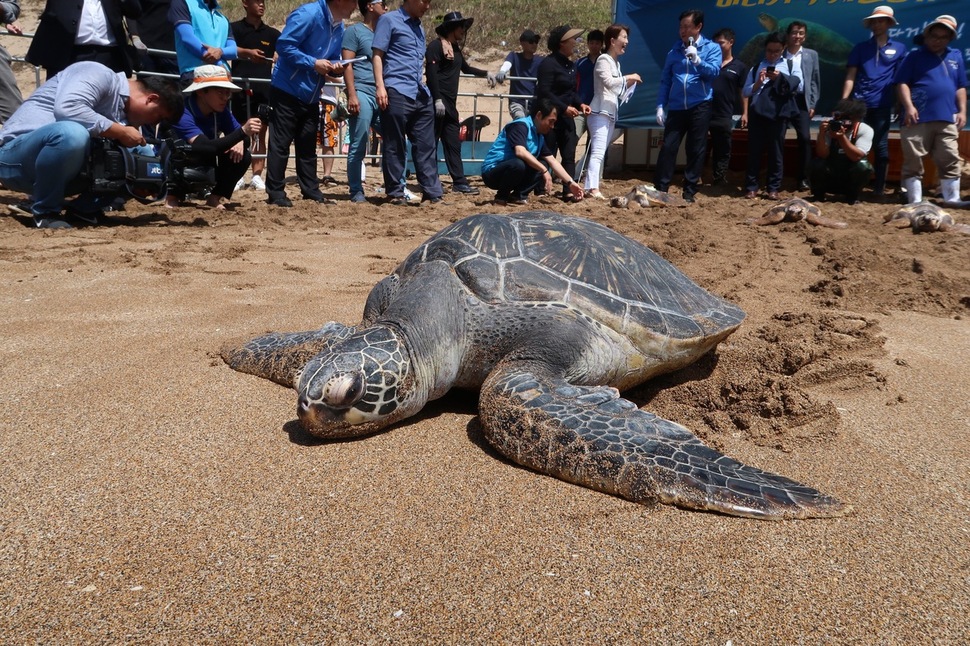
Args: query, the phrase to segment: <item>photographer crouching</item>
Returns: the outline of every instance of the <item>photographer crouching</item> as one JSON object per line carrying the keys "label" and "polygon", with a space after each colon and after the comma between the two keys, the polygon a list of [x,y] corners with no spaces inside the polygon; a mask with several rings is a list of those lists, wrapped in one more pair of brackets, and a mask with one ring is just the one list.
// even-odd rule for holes
{"label": "photographer crouching", "polygon": [[[84,174],[94,138],[104,138],[126,148],[146,145],[139,127],[179,119],[183,109],[183,99],[175,83],[158,77],[129,78],[122,72],[115,72],[100,63],[88,61],[72,64],[43,84],[15,112],[0,131],[0,181],[7,189],[28,193],[30,202],[10,208],[31,217],[38,228],[71,228],[70,218],[94,224],[103,214],[101,207],[111,196],[90,191],[91,182]],[[65,205],[65,196],[80,194],[79,197]]]}
{"label": "photographer crouching", "polygon": [[843,99],[837,104],[832,118],[821,123],[815,147],[816,158],[813,162],[810,180],[814,201],[824,201],[826,193],[845,195],[845,200],[849,205],[857,203],[862,190],[868,183],[874,171],[866,157],[872,145],[874,132],[870,126],[862,122],[867,110],[865,103],[850,99]]}
{"label": "photographer crouching", "polygon": [[[251,162],[249,147],[251,138],[259,134],[263,127],[262,121],[257,117],[250,118],[241,126],[230,111],[229,102],[232,93],[242,88],[232,83],[229,71],[218,65],[201,65],[194,70],[193,82],[183,91],[187,95],[184,113],[172,130],[175,135],[191,145],[191,163],[197,171],[212,171],[212,192],[206,197],[206,206],[223,210],[222,200],[231,198],[237,182],[243,177]],[[192,188],[176,181],[170,188],[166,200],[166,207],[175,208]]]}

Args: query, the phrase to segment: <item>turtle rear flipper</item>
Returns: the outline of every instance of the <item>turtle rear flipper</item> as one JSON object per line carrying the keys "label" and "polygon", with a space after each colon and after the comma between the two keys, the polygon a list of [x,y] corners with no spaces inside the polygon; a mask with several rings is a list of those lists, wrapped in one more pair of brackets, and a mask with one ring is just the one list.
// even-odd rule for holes
{"label": "turtle rear flipper", "polygon": [[241,346],[227,345],[222,348],[221,356],[227,365],[235,370],[267,379],[287,387],[294,387],[296,378],[308,361],[325,350],[335,341],[348,336],[354,329],[332,322],[318,330],[290,333],[271,333],[255,338]]}
{"label": "turtle rear flipper", "polygon": [[684,427],[641,410],[610,387],[577,387],[552,374],[540,374],[535,364],[528,365],[507,363],[497,367],[483,384],[480,407],[485,437],[499,452],[519,464],[560,479],[642,503],[661,502],[686,508],[760,519],[827,517],[844,515],[850,508],[837,500],[790,479],[740,463],[705,445]]}

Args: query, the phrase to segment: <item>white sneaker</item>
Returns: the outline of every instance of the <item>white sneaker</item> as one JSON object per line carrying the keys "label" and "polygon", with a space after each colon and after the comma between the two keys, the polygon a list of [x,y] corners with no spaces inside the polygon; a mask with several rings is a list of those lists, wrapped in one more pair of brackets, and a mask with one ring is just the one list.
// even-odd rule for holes
{"label": "white sneaker", "polygon": [[239,191],[245,188],[246,186],[246,182],[244,177],[239,179],[235,185],[234,191]]}
{"label": "white sneaker", "polygon": [[254,190],[261,191],[265,191],[265,185],[264,181],[260,175],[253,175],[250,186]]}
{"label": "white sneaker", "polygon": [[404,197],[407,202],[418,202],[422,199],[420,196],[410,191],[409,189],[405,188],[404,191]]}

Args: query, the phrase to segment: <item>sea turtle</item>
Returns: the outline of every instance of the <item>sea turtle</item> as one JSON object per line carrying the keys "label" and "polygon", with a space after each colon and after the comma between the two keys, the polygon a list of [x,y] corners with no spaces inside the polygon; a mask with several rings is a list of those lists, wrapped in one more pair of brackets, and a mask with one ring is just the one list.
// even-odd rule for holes
{"label": "sea turtle", "polygon": [[611,206],[619,208],[625,208],[636,202],[640,207],[667,206],[685,207],[689,203],[681,197],[657,189],[651,184],[641,184],[634,187],[626,196],[611,198],[610,202]]}
{"label": "sea turtle", "polygon": [[950,214],[935,204],[928,202],[921,202],[905,205],[896,211],[884,216],[884,223],[891,223],[898,227],[911,226],[914,233],[939,231],[957,233],[970,234],[970,225],[956,223]]}
{"label": "sea turtle", "polygon": [[369,293],[360,325],[349,327],[331,321],[318,331],[263,335],[240,347],[227,347],[221,355],[232,368],[293,386],[298,392],[297,416],[308,433],[327,439],[368,435],[412,415],[453,388],[480,389],[480,417],[484,436],[497,451],[515,462],[545,474],[639,502],[654,501],[748,517],[773,519],[837,516],[847,511],[843,503],[790,479],[742,464],[705,445],[684,427],[641,410],[618,394],[656,375],[685,367],[712,349],[740,325],[745,315],[737,306],[704,290],[651,250],[593,221],[546,212],[526,212],[503,215],[478,214],[460,220],[427,239]]}
{"label": "sea turtle", "polygon": [[779,203],[771,207],[762,217],[749,219],[749,223],[757,225],[766,225],[777,224],[784,221],[794,222],[803,220],[812,225],[823,226],[833,228],[847,228],[846,223],[823,217],[819,207],[805,200],[798,198],[793,198]]}

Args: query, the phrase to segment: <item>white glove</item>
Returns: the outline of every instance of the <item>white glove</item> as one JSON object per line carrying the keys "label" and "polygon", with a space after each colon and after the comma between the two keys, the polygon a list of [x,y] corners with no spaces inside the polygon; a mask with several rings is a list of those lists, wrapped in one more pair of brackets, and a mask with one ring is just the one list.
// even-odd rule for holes
{"label": "white glove", "polygon": [[494,88],[496,84],[497,80],[497,76],[494,74],[489,72],[486,76],[487,83],[489,88]]}
{"label": "white glove", "polygon": [[663,126],[665,122],[664,113],[664,107],[658,107],[656,111],[656,121],[659,126]]}
{"label": "white glove", "polygon": [[688,60],[693,64],[699,64],[700,60],[696,46],[690,45],[685,50],[685,55]]}
{"label": "white glove", "polygon": [[131,44],[139,53],[143,53],[147,52],[148,48],[143,42],[138,35],[131,35]]}
{"label": "white glove", "polygon": [[435,114],[437,118],[444,117],[446,113],[446,109],[444,104],[442,100],[440,99],[434,101]]}
{"label": "white glove", "polygon": [[495,74],[494,73],[494,77],[497,83],[501,84],[502,82],[503,84],[506,79],[507,73],[501,70]]}

